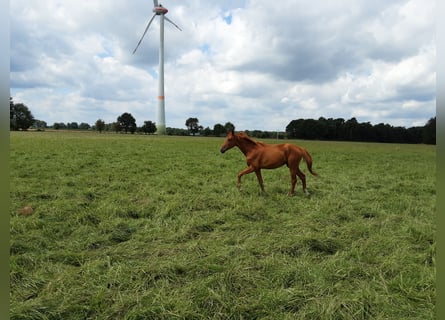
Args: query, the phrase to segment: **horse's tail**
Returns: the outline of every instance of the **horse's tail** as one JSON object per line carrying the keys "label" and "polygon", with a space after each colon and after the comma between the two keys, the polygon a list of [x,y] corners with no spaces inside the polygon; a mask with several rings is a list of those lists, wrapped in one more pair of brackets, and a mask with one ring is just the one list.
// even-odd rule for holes
{"label": "horse's tail", "polygon": [[319,174],[312,170],[312,158],[308,151],[304,149],[303,150],[303,157],[307,165],[307,167],[310,173],[315,176],[319,176],[317,175]]}

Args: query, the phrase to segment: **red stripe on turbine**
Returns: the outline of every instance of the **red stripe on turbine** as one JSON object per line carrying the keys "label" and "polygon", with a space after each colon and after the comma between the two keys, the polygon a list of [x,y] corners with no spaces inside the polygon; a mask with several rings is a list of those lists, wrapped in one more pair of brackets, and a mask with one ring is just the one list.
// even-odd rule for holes
{"label": "red stripe on turbine", "polygon": [[158,96],[158,100],[165,100],[165,96]]}

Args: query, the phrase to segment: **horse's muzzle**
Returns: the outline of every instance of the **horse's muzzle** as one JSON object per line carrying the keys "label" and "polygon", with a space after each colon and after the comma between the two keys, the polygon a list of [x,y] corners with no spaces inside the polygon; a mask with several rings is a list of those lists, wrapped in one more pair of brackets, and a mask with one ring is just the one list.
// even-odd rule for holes
{"label": "horse's muzzle", "polygon": [[228,149],[224,148],[221,148],[220,151],[222,153],[223,153]]}

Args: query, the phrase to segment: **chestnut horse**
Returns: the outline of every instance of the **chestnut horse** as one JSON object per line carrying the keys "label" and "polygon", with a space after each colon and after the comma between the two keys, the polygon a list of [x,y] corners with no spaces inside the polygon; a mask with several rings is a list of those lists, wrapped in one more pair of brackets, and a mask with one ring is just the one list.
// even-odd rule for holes
{"label": "chestnut horse", "polygon": [[241,177],[252,172],[255,172],[261,189],[264,193],[264,187],[261,173],[261,169],[272,169],[280,167],[286,163],[290,171],[291,179],[291,188],[289,192],[289,196],[294,196],[295,192],[295,185],[297,181],[297,176],[301,179],[304,193],[307,195],[309,194],[306,188],[306,175],[299,169],[299,164],[302,158],[305,160],[308,170],[312,175],[317,176],[318,174],[312,170],[312,159],[307,150],[301,147],[287,143],[285,144],[270,145],[262,142],[257,142],[248,137],[245,133],[242,132],[235,134],[234,131],[229,131],[225,140],[220,149],[221,154],[234,147],[238,147],[245,156],[248,167],[239,173],[237,186],[241,190]]}

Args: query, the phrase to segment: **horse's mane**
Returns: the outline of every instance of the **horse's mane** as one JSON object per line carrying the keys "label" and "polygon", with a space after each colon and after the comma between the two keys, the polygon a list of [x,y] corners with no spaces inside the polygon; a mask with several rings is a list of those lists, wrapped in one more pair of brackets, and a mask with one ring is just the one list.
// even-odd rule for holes
{"label": "horse's mane", "polygon": [[262,142],[257,142],[252,139],[244,132],[241,132],[237,134],[238,139],[239,138],[242,139],[250,144],[255,145],[255,146],[258,145],[264,146],[266,144]]}

